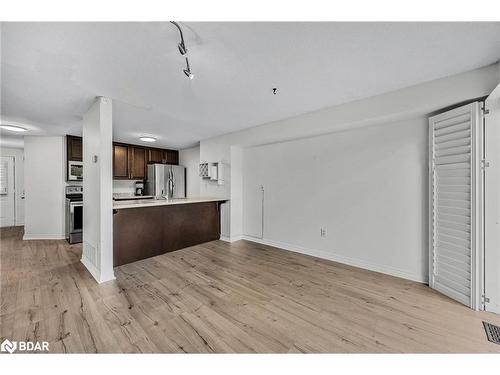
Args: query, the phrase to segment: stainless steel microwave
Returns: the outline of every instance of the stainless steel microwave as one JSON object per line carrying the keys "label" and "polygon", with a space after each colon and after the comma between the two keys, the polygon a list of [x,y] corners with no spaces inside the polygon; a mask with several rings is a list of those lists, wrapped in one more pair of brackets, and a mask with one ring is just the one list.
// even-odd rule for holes
{"label": "stainless steel microwave", "polygon": [[83,162],[75,161],[68,161],[68,180],[73,181],[82,181],[83,179]]}

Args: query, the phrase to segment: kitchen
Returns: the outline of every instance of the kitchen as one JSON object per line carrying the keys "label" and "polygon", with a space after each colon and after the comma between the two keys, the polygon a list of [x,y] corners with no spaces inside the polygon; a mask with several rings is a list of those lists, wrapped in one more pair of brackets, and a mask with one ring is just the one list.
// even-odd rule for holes
{"label": "kitchen", "polygon": [[[223,198],[186,197],[187,176],[186,167],[179,165],[179,150],[155,148],[132,144],[113,142],[113,267],[118,266],[183,248],[219,239],[220,235],[220,205],[228,200]],[[66,135],[67,184],[66,188],[66,239],[70,244],[81,243],[83,239],[83,200],[84,192],[83,141],[81,137]],[[223,184],[223,163],[201,163],[200,168],[200,177],[218,184]],[[141,137],[142,142],[155,142],[153,137]]]}

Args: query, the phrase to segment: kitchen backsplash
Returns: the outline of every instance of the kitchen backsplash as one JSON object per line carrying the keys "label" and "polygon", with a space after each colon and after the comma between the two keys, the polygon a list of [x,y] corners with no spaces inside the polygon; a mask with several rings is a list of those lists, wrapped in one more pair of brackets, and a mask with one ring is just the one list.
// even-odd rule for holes
{"label": "kitchen backsplash", "polygon": [[113,180],[113,194],[134,194],[135,192],[135,182],[137,181],[125,180]]}

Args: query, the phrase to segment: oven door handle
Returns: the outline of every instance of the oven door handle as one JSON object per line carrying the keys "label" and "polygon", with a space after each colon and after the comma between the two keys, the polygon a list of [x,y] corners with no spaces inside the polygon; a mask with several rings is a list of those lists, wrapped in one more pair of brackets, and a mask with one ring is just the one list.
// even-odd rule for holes
{"label": "oven door handle", "polygon": [[73,232],[74,230],[74,204],[73,206],[70,202],[70,232]]}

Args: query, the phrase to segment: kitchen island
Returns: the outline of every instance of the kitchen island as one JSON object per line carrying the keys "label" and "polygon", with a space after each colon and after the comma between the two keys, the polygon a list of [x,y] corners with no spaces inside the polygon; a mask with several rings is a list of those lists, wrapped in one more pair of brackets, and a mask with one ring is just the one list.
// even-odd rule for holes
{"label": "kitchen island", "polygon": [[187,198],[168,200],[142,199],[118,201],[113,202],[113,251],[114,267],[198,244],[219,239],[220,235],[220,205],[228,199],[218,198]]}

